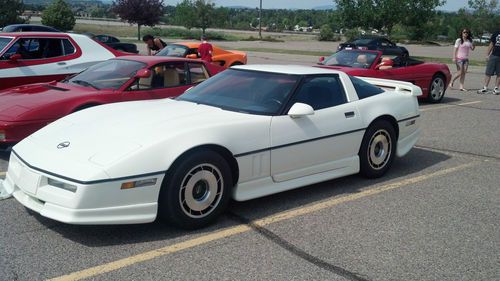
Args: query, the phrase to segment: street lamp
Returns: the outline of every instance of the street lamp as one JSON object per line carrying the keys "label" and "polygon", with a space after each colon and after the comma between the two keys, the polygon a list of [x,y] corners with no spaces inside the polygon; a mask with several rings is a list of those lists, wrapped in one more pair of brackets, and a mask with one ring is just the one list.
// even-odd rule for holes
{"label": "street lamp", "polygon": [[259,15],[259,39],[262,39],[261,31],[262,29],[261,23],[262,19],[262,0],[260,0]]}

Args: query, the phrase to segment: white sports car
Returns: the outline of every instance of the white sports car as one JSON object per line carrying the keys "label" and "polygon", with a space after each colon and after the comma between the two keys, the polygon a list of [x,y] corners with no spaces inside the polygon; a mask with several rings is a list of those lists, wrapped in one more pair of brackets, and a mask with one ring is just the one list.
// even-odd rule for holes
{"label": "white sports car", "polygon": [[403,156],[415,145],[420,132],[417,96],[421,95],[420,88],[409,83],[369,78],[357,78],[338,71],[301,66],[253,65],[234,67],[211,78],[174,99],[118,103],[96,107],[74,113],[52,123],[14,146],[3,186],[4,193],[11,194],[22,204],[48,218],[71,224],[115,224],[144,223],[154,221],[157,216],[182,228],[198,228],[210,223],[225,209],[230,198],[240,201],[247,200],[360,172],[365,177],[380,177],[389,169],[395,155]]}

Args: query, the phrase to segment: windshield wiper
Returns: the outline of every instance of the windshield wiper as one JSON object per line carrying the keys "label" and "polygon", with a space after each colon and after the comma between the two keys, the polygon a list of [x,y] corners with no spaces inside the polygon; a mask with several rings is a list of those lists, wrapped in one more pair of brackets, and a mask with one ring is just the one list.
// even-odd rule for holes
{"label": "windshield wiper", "polygon": [[334,66],[349,67],[353,67],[351,65],[341,64],[333,64],[329,66]]}
{"label": "windshield wiper", "polygon": [[71,82],[81,85],[88,86],[86,87],[91,87],[97,90],[99,90],[101,89],[91,83],[83,80],[71,80]]}

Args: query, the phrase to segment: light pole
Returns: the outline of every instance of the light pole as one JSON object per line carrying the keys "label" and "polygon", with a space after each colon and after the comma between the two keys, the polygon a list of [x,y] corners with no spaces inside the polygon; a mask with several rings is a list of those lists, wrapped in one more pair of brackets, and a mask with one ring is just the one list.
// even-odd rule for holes
{"label": "light pole", "polygon": [[262,29],[261,23],[262,17],[262,0],[260,0],[259,15],[259,39],[262,39],[261,31]]}

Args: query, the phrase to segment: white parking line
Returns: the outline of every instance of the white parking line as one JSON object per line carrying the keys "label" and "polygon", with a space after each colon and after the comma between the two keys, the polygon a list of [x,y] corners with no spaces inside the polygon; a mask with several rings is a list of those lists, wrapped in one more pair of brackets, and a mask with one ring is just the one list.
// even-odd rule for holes
{"label": "white parking line", "polygon": [[481,103],[483,101],[472,101],[470,102],[463,103],[457,104],[450,104],[433,107],[421,109],[420,112],[428,111],[433,110],[446,108],[453,107],[461,106],[466,105]]}
{"label": "white parking line", "polygon": [[[248,225],[241,224],[229,228],[213,232],[202,236],[178,243],[160,248],[148,251],[114,261],[106,263],[50,279],[47,281],[73,281],[92,278],[96,276],[156,258],[209,243],[209,242],[238,235],[252,230]],[[399,181],[393,182],[356,193],[344,196],[336,197],[317,203],[309,205],[253,221],[257,226],[263,226],[287,220],[308,214],[329,208],[365,197],[400,188],[427,180],[431,178],[442,176],[478,165],[481,162],[471,162],[431,173],[404,179]]]}

